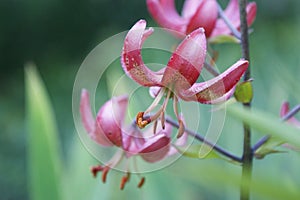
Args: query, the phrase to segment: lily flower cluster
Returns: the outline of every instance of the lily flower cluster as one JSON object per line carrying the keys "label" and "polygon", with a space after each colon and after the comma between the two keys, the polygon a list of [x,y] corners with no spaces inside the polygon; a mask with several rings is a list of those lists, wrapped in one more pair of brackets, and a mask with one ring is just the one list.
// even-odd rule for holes
{"label": "lily flower cluster", "polygon": [[[185,125],[183,116],[179,111],[178,105],[180,100],[185,101],[193,101],[205,104],[215,104],[226,101],[234,94],[235,87],[247,69],[249,64],[247,60],[238,60],[222,73],[209,80],[202,82],[197,82],[205,62],[207,51],[207,37],[223,34],[231,34],[231,30],[227,26],[222,19],[218,18],[218,6],[216,0],[186,0],[181,17],[175,9],[174,0],[147,0],[148,9],[154,18],[160,25],[187,35],[174,51],[165,67],[158,71],[154,71],[147,67],[143,60],[141,52],[144,41],[155,31],[151,28],[146,29],[146,20],[140,20],[130,29],[125,38],[121,56],[121,65],[126,75],[142,86],[150,88],[150,93],[154,98],[153,103],[144,111],[137,114],[135,122],[130,125],[126,126],[124,121],[128,104],[128,96],[113,97],[100,108],[95,119],[92,114],[88,90],[83,89],[81,94],[80,111],[82,123],[91,138],[102,147],[117,147],[118,151],[109,162],[92,168],[92,173],[96,176],[98,172],[102,171],[102,181],[105,183],[108,171],[117,166],[122,160],[128,163],[128,158],[139,156],[145,161],[149,163],[157,162],[178,152],[175,146],[182,146],[186,144],[188,135],[185,131]],[[165,119],[167,104],[172,98],[173,102],[173,111],[179,125],[175,142],[171,141],[172,127]],[[231,0],[224,13],[238,30],[240,25],[239,19],[237,0]],[[250,3],[247,7],[249,26],[253,23],[256,13],[256,3]],[[120,188],[123,189],[130,176],[130,169],[125,169],[125,174],[121,181]],[[153,127],[146,130],[141,130],[153,121]],[[164,99],[157,112],[151,113],[158,105]],[[138,187],[143,185],[145,178],[141,177]],[[157,125],[159,120],[161,125]]]}
{"label": "lily flower cluster", "polygon": [[[185,35],[190,33],[200,27],[204,27],[207,38],[214,37],[220,35],[228,35],[232,34],[232,32],[224,20],[224,19],[218,17],[218,4],[216,0],[185,0],[181,14],[180,16],[176,9],[174,0],[147,0],[147,6],[150,13],[160,26],[169,29],[179,32]],[[240,18],[238,10],[238,0],[230,0],[224,12],[225,16],[235,29],[239,30],[240,26]],[[248,26],[251,26],[255,19],[257,7],[255,2],[248,3],[246,8],[247,16],[247,20]]]}
{"label": "lily flower cluster", "polygon": [[[165,128],[158,131],[154,134],[150,128],[148,132],[143,133],[133,124],[127,127],[124,123],[125,116],[128,104],[128,96],[122,96],[114,97],[105,103],[100,109],[95,120],[92,114],[88,90],[83,89],[81,95],[80,110],[82,122],[90,137],[101,146],[106,147],[118,147],[119,149],[109,162],[102,166],[101,165],[90,168],[95,177],[99,171],[102,171],[102,181],[106,183],[106,178],[108,171],[120,163],[123,158],[127,161],[127,159],[133,156],[140,156],[147,162],[152,163],[157,162],[168,156],[174,155],[177,151],[171,144],[171,137],[172,129],[170,125],[166,124]],[[126,172],[121,181],[120,189],[124,189],[125,183],[129,181],[130,169],[126,169]],[[186,135],[176,142],[172,145],[184,145],[188,136]],[[143,176],[137,186],[140,187],[144,184],[145,179]]]}

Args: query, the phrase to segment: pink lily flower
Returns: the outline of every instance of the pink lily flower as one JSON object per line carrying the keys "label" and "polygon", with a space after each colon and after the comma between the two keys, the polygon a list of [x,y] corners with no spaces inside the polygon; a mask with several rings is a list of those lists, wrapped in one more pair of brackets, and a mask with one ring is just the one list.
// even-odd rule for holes
{"label": "pink lily flower", "polygon": [[[175,150],[171,146],[171,126],[167,124],[164,130],[162,129],[154,134],[141,133],[140,130],[135,127],[135,124],[127,127],[123,124],[128,103],[128,97],[124,96],[114,97],[103,105],[100,109],[95,120],[92,114],[90,103],[89,94],[87,90],[83,89],[81,94],[80,111],[83,124],[86,130],[92,139],[99,144],[106,147],[111,146],[119,147],[120,149],[105,166],[97,166],[92,168],[92,171],[95,177],[98,171],[102,171],[102,181],[105,182],[108,171],[119,163],[122,159],[131,157],[132,156],[140,156],[147,162],[153,163],[161,160],[165,157],[169,155],[169,152]],[[128,171],[122,180],[120,188],[123,189],[126,182],[128,181],[130,172]],[[139,186],[140,188],[145,179],[142,178]]]}
{"label": "pink lily flower", "polygon": [[[176,9],[174,4],[174,0],[147,0],[147,6],[150,13],[154,19],[161,26],[165,28],[177,31],[186,35],[199,28],[202,27],[205,29],[206,36],[209,37],[220,35],[224,35],[232,34],[230,30],[221,18],[218,18],[218,6],[216,0],[186,0],[184,3],[181,16],[179,15]],[[240,26],[238,0],[230,0],[229,4],[225,10],[225,15],[237,30]],[[256,2],[252,2],[247,5],[248,24],[249,26],[254,22],[256,15]]]}
{"label": "pink lily flower", "polygon": [[[151,122],[161,118],[162,127],[164,127],[164,115],[169,98],[173,98],[173,105],[175,114],[181,127],[177,136],[180,137],[184,131],[183,123],[181,118],[178,113],[178,98],[187,101],[195,101],[206,104],[218,103],[226,100],[232,96],[235,86],[248,67],[248,61],[244,60],[239,60],[224,72],[218,76],[205,82],[196,83],[205,61],[206,53],[206,39],[203,28],[196,29],[183,40],[172,55],[166,67],[157,72],[150,70],[144,63],[141,56],[142,45],[146,38],[152,34],[153,29],[146,29],[146,21],[140,19],[129,31],[125,39],[121,59],[122,66],[126,74],[140,85],[148,87],[157,87],[151,93],[156,97],[152,105],[144,112],[138,113],[136,123],[141,129]],[[145,114],[149,114],[158,104],[166,93],[166,97],[164,102],[158,112],[145,119]]]}
{"label": "pink lily flower", "polygon": [[217,2],[214,0],[186,0],[184,4],[181,17],[178,13],[176,9],[174,4],[174,0],[147,0],[147,6],[150,13],[160,26],[169,29],[182,33],[185,35],[200,27],[204,28],[207,36],[209,36],[213,30],[218,16]]}

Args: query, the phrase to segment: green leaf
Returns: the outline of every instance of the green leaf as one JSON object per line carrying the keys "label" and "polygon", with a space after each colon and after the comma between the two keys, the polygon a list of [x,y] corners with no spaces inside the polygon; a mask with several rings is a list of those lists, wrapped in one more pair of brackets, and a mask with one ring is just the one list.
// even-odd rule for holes
{"label": "green leaf", "polygon": [[278,116],[277,117],[268,113],[257,110],[252,108],[251,110],[242,107],[238,105],[231,105],[227,107],[227,109],[228,113],[232,116],[238,119],[243,121],[247,124],[251,126],[253,128],[259,131],[262,135],[269,134],[274,136],[281,140],[294,145],[297,147],[300,147],[300,132],[297,128],[290,125],[286,123],[282,123]]}
{"label": "green leaf", "polygon": [[229,35],[219,35],[214,37],[213,37],[208,40],[209,43],[214,44],[230,43],[240,43],[240,39],[239,41],[236,37]]}
{"label": "green leaf", "polygon": [[44,86],[34,66],[30,65],[25,67],[25,78],[26,100],[26,108],[27,132],[28,174],[30,199],[35,200],[53,200],[53,199],[57,200],[62,199],[62,194],[61,165],[59,145],[55,120],[53,111],[51,107],[49,98],[47,94]]}
{"label": "green leaf", "polygon": [[234,96],[238,102],[247,103],[251,102],[251,101],[253,97],[253,92],[252,85],[251,81],[246,81],[237,85],[234,95]]}
{"label": "green leaf", "polygon": [[261,159],[265,157],[266,155],[274,153],[282,153],[285,151],[281,151],[274,149],[277,147],[283,144],[285,142],[275,137],[270,137],[267,141],[254,152],[254,156],[259,159]]}
{"label": "green leaf", "polygon": [[[170,173],[171,177],[174,177],[174,173],[180,179],[191,181],[194,186],[198,188],[204,188],[212,192],[217,193],[222,192],[225,186],[232,187],[234,191],[238,191],[240,187],[241,176],[240,169],[225,165],[221,163],[211,162],[207,161],[200,164],[195,162],[187,161],[182,159],[183,164],[178,163],[172,166],[170,170],[166,170],[165,169],[166,173]],[[299,188],[296,183],[287,184],[287,181],[283,175],[281,174],[280,178],[275,176],[266,176],[266,174],[258,172],[253,175],[251,186],[251,196],[261,197],[259,199],[298,199],[300,194]],[[184,174],[182,172],[184,168]],[[252,198],[257,199],[259,198]]]}
{"label": "green leaf", "polygon": [[192,145],[187,148],[189,149],[187,149],[183,147],[176,147],[178,151],[184,155],[185,156],[193,158],[206,158],[204,159],[211,158],[222,158],[219,154],[212,149],[209,153],[204,156],[206,157],[203,157],[200,151],[205,151],[206,147],[207,148],[211,149],[212,148],[207,145],[203,144],[202,145],[198,144],[196,145]]}

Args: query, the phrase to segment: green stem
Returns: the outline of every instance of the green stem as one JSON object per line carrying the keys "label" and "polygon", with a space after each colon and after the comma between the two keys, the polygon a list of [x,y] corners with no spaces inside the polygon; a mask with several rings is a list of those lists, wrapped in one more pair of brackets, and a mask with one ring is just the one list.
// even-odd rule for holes
{"label": "green stem", "polygon": [[[251,145],[251,131],[250,127],[246,124],[244,122],[243,126],[244,132],[244,144],[242,160],[243,164],[242,167],[242,178],[240,192],[240,199],[243,200],[248,200],[250,197],[250,193],[251,177],[252,173],[253,155]],[[241,23],[240,29],[241,31],[241,41],[242,57],[246,60],[250,61],[249,50],[248,30],[247,19],[247,14],[246,10],[247,0],[239,0],[240,21]],[[249,66],[244,76],[244,80],[246,81],[250,79],[251,75],[250,66]],[[250,108],[251,106],[251,102],[243,104],[245,107]]]}

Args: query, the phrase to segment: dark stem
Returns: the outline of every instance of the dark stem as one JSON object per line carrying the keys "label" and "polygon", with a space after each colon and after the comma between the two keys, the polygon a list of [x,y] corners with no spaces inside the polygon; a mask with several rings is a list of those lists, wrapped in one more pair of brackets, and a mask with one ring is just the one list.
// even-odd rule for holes
{"label": "dark stem", "polygon": [[[296,106],[292,109],[285,115],[281,118],[282,121],[286,121],[288,120],[300,111],[300,104]],[[256,150],[260,148],[270,137],[271,136],[267,135],[263,137],[259,140],[258,141],[255,145],[253,145],[252,149],[252,153],[254,154]]]}
{"label": "dark stem", "polygon": [[[243,200],[248,200],[250,196],[250,187],[252,171],[253,155],[251,145],[251,131],[250,127],[246,124],[244,122],[243,126],[244,132],[244,144],[242,160],[243,164],[242,169],[242,178],[240,192],[240,199]],[[239,0],[240,23],[241,37],[241,41],[242,57],[246,60],[250,61],[249,50],[248,30],[247,19],[247,14],[246,10],[247,0]],[[244,76],[244,80],[246,81],[250,79],[251,75],[250,66],[249,66]],[[245,107],[250,108],[251,106],[251,102],[243,104]]]}
{"label": "dark stem", "polygon": [[[196,137],[194,138],[208,145],[214,149],[216,151],[224,156],[229,158],[234,161],[236,161],[240,163],[242,162],[242,160],[241,158],[234,155],[229,152],[221,147],[217,145],[212,143],[212,142],[205,140],[205,138],[197,133],[193,131],[186,128],[185,131],[185,132],[191,136]],[[166,122],[173,126],[177,128],[179,128],[179,124],[175,121],[169,117],[166,117]]]}

